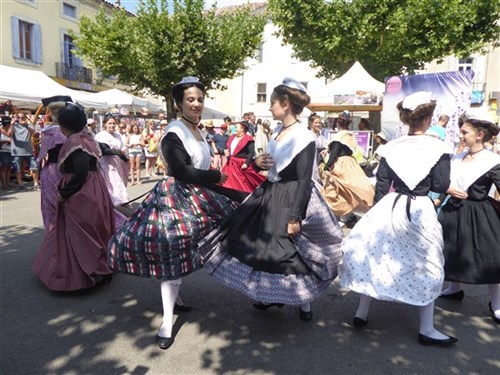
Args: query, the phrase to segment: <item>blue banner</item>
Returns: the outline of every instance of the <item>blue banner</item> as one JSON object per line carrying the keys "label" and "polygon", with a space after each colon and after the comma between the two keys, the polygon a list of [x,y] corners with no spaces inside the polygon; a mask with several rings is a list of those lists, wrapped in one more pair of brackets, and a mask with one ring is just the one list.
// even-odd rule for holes
{"label": "blue banner", "polygon": [[458,122],[459,117],[466,112],[470,107],[472,88],[472,80],[475,73],[471,70],[460,71],[426,74],[388,77],[385,80],[386,89],[383,101],[382,124],[382,130],[386,135],[388,139],[393,139],[407,132],[407,127],[404,126],[399,119],[399,113],[396,107],[398,103],[404,99],[407,95],[420,91],[428,91],[432,92],[432,98],[437,100],[437,104],[434,112],[432,124],[435,124],[440,115],[445,114],[449,116],[450,120],[446,128],[446,142],[451,148],[455,148],[459,141],[458,137],[459,133]]}

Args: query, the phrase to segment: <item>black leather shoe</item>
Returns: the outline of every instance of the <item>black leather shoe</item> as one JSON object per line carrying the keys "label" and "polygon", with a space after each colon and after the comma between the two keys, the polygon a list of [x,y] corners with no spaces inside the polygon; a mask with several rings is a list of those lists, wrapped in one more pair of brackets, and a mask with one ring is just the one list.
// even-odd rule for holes
{"label": "black leather shoe", "polygon": [[98,275],[96,276],[96,280],[95,287],[99,287],[107,284],[111,282],[113,277],[113,274],[109,274],[105,275]]}
{"label": "black leather shoe", "polygon": [[176,303],[174,306],[174,312],[177,313],[188,312],[192,310],[192,307],[190,306],[184,305],[180,305]]}
{"label": "black leather shoe", "polygon": [[500,319],[496,317],[492,308],[491,302],[489,302],[489,308],[492,315],[492,317],[496,324],[500,324]]}
{"label": "black leather shoe", "polygon": [[419,343],[422,345],[429,346],[448,347],[452,345],[458,341],[459,340],[451,336],[446,339],[440,340],[442,339],[435,339],[419,333],[418,338]]}
{"label": "black leather shoe", "polygon": [[168,337],[168,338],[157,335],[156,338],[156,343],[160,349],[165,350],[171,347],[174,342],[174,338],[172,337]]}
{"label": "black leather shoe", "polygon": [[282,303],[274,303],[266,304],[261,302],[257,302],[252,304],[253,307],[259,310],[266,310],[270,308],[271,307],[275,306],[279,308],[281,308],[285,305]]}
{"label": "black leather shoe", "polygon": [[303,311],[303,310],[299,308],[299,312],[300,312],[299,316],[301,320],[306,321],[311,321],[313,316],[312,311],[313,310],[307,311],[309,312]]}
{"label": "black leather shoe", "polygon": [[368,323],[368,321],[366,320],[364,320],[358,317],[354,317],[353,322],[353,326],[358,327],[363,327],[367,325]]}
{"label": "black leather shoe", "polygon": [[454,293],[446,295],[442,294],[438,297],[444,299],[456,300],[460,301],[463,300],[465,295],[463,290],[461,290]]}

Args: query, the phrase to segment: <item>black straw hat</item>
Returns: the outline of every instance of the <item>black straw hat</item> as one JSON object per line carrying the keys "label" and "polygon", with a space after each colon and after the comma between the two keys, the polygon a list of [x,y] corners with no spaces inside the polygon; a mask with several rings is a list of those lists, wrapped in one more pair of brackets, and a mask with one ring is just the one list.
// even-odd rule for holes
{"label": "black straw hat", "polygon": [[64,95],[58,95],[50,97],[41,99],[42,104],[46,107],[51,103],[56,102],[72,102],[72,98],[70,96]]}

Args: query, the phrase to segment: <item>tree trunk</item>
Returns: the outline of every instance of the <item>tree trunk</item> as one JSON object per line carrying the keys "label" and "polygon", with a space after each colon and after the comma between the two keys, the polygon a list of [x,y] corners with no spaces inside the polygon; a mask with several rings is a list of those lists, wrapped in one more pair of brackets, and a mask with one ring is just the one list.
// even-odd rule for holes
{"label": "tree trunk", "polygon": [[177,113],[175,110],[175,105],[173,97],[171,92],[168,93],[164,95],[166,101],[167,111],[167,119],[169,122],[176,119],[177,117]]}

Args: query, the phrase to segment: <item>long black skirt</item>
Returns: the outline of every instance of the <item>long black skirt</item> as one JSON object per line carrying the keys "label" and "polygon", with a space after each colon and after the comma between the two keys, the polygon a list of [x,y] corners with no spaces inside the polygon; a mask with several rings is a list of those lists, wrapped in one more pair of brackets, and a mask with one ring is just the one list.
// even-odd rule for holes
{"label": "long black skirt", "polygon": [[500,203],[488,197],[488,199],[478,201],[451,199],[442,209],[438,217],[443,229],[445,265],[445,280],[474,284],[485,284],[500,283]]}

